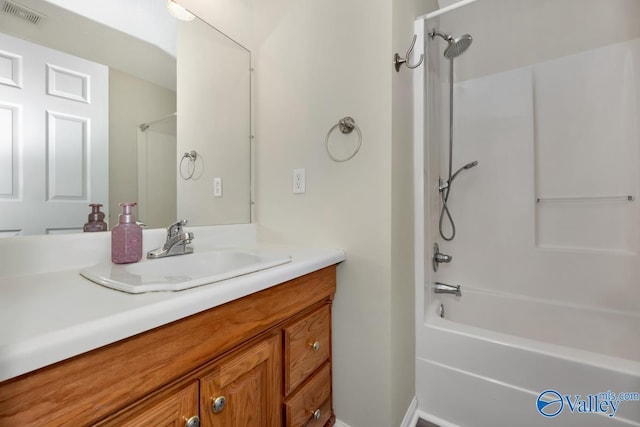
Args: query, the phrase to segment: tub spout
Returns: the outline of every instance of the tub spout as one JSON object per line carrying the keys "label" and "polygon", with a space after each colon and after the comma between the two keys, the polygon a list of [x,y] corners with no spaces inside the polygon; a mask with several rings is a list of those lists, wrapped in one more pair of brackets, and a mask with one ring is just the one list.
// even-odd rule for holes
{"label": "tub spout", "polygon": [[444,283],[439,282],[435,282],[434,285],[434,292],[438,294],[453,294],[459,297],[461,296],[461,289],[460,285],[452,285]]}

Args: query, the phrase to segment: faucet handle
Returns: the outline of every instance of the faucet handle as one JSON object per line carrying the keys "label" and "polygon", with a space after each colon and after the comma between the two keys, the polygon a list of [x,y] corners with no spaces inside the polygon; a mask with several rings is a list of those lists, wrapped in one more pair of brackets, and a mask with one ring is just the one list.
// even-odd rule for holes
{"label": "faucet handle", "polygon": [[432,263],[432,267],[434,272],[437,272],[440,263],[448,263],[452,261],[453,257],[449,255],[440,252],[438,243],[435,243],[434,246],[433,250]]}
{"label": "faucet handle", "polygon": [[167,227],[167,234],[168,238],[170,238],[182,233],[182,227],[187,224],[188,221],[185,219],[181,220],[179,220],[173,223]]}

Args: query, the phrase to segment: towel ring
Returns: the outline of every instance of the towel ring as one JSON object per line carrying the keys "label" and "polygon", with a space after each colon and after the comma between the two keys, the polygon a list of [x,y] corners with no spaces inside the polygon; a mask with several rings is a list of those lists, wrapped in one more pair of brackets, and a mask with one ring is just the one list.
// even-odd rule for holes
{"label": "towel ring", "polygon": [[[357,154],[361,147],[362,143],[362,134],[360,129],[352,117],[347,116],[343,118],[329,130],[325,138],[325,143],[326,149],[328,154],[331,159],[337,162],[343,162],[347,161],[351,159]],[[349,134],[355,129],[358,134],[358,143],[356,148],[352,154],[345,158],[336,158],[331,152],[329,148],[329,138],[332,133],[336,128],[340,129],[341,133],[345,134]]]}
{"label": "towel ring", "polygon": [[[195,163],[198,155],[196,151],[193,150],[189,152],[185,152],[181,159],[179,167],[179,173],[183,180],[188,180],[192,179],[196,169],[196,165]],[[189,159],[187,165],[187,171],[188,175],[186,177],[183,173],[183,163],[185,159]],[[190,171],[190,165],[194,168]]]}

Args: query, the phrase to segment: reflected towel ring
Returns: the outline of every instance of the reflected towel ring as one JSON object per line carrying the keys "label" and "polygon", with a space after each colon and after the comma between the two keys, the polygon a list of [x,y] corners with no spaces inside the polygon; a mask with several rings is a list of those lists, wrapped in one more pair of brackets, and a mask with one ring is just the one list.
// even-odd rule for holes
{"label": "reflected towel ring", "polygon": [[[362,143],[362,134],[360,129],[352,117],[347,116],[343,118],[329,130],[325,138],[325,143],[326,149],[328,154],[331,159],[337,162],[343,162],[347,161],[351,159],[357,154],[361,147]],[[329,139],[331,134],[336,128],[340,129],[341,133],[345,134],[349,134],[355,129],[358,134],[358,142],[357,146],[352,154],[345,158],[336,158],[331,152],[329,146]]]}
{"label": "reflected towel ring", "polygon": [[[198,155],[196,151],[193,150],[189,152],[185,152],[180,162],[179,169],[180,175],[183,180],[187,180],[192,179],[195,172],[196,167],[195,163]],[[186,177],[183,173],[183,163],[185,158],[189,159],[187,165],[187,171],[188,175]],[[193,169],[189,173],[190,167],[191,164]]]}

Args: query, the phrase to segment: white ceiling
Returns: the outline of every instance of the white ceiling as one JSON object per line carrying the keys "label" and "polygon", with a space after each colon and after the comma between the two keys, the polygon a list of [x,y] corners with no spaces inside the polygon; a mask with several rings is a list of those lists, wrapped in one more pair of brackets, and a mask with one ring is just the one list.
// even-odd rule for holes
{"label": "white ceiling", "polygon": [[[176,46],[176,21],[166,10],[164,0],[111,0],[107,2],[96,0],[13,0],[18,3],[35,10],[47,16],[36,25],[0,11],[0,31],[48,47],[104,64],[132,75],[175,91],[176,81],[175,52]],[[77,14],[53,4],[54,2],[79,9]],[[78,13],[101,19],[102,23],[84,16]],[[5,0],[0,0],[1,6]]]}

